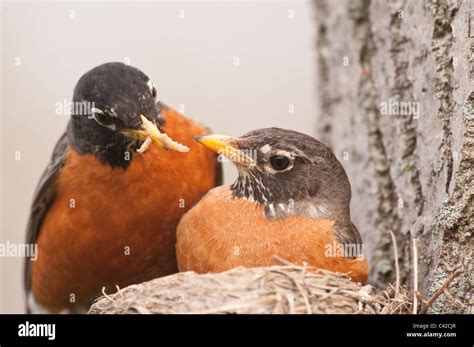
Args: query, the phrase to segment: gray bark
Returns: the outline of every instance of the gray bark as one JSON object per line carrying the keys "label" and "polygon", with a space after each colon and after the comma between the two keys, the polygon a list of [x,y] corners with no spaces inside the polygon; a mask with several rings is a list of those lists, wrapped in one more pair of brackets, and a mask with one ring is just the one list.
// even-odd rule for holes
{"label": "gray bark", "polygon": [[[402,281],[412,288],[413,276],[412,239],[418,238],[419,265],[418,280],[421,292],[427,297],[444,283],[452,272],[463,265],[466,270],[450,285],[450,291],[462,304],[441,296],[428,312],[473,312],[473,274],[474,186],[474,1],[315,1],[318,111],[316,117],[316,133],[318,138],[329,145],[340,158],[348,173],[352,186],[352,219],[362,234],[371,266],[371,282],[383,287],[395,278],[393,248],[388,229],[396,234]],[[419,114],[414,111],[401,115],[393,109],[388,115],[385,108],[390,101],[396,103],[409,102],[419,106]]]}

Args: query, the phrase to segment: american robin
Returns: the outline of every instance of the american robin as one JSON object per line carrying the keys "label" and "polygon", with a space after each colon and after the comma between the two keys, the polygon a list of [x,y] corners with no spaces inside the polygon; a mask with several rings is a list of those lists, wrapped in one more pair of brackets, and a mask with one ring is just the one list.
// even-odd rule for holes
{"label": "american robin", "polygon": [[205,135],[197,137],[197,141],[212,150],[225,155],[237,165],[239,176],[232,185],[213,188],[190,210],[181,219],[177,232],[177,258],[180,271],[193,271],[200,273],[224,271],[237,266],[252,267],[274,265],[273,255],[279,256],[291,262],[301,264],[305,262],[315,267],[337,272],[347,273],[355,282],[366,282],[368,277],[368,262],[363,258],[361,238],[357,229],[351,221],[349,205],[351,197],[351,187],[344,168],[328,147],[310,136],[293,131],[276,128],[268,128],[252,131],[239,138],[217,135]]}
{"label": "american robin", "polygon": [[220,166],[216,164],[215,155],[193,141],[193,137],[206,131],[204,127],[194,123],[158,100],[156,88],[145,74],[136,68],[119,63],[107,63],[94,68],[81,77],[74,90],[72,115],[65,132],[55,147],[51,161],[41,178],[35,194],[27,230],[27,242],[38,244],[37,260],[26,259],[25,280],[28,310],[32,312],[84,312],[104,286],[109,293],[120,287],[177,272],[175,252],[176,228],[182,214],[220,180]]}

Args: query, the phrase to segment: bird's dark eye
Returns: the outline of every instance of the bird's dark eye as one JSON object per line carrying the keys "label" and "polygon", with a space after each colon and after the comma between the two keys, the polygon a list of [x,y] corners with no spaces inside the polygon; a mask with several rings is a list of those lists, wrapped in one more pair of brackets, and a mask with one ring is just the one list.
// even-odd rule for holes
{"label": "bird's dark eye", "polygon": [[280,156],[276,155],[278,156],[272,156],[270,159],[270,163],[273,168],[278,171],[281,171],[287,169],[290,164],[290,159],[284,156]]}
{"label": "bird's dark eye", "polygon": [[152,96],[156,104],[157,103],[159,102],[159,98],[156,87],[151,81],[150,79],[147,83],[150,90]]}
{"label": "bird's dark eye", "polygon": [[94,120],[98,123],[103,126],[110,126],[114,124],[114,121],[112,117],[102,111],[94,111],[93,116]]}

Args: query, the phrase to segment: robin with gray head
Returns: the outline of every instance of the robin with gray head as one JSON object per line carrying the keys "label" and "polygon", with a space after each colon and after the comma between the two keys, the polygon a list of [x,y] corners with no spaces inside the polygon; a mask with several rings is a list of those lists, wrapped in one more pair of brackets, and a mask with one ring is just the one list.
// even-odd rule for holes
{"label": "robin with gray head", "polygon": [[205,135],[197,137],[197,141],[212,150],[226,156],[236,164],[239,174],[237,180],[230,186],[223,186],[212,189],[198,204],[184,215],[178,227],[177,240],[178,267],[182,271],[192,270],[200,273],[222,271],[238,266],[252,267],[274,264],[273,254],[299,264],[305,262],[318,268],[347,273],[354,281],[365,282],[368,277],[368,264],[361,253],[361,237],[350,216],[351,187],[344,168],[328,147],[310,136],[290,130],[275,128],[267,128],[252,131],[239,138],[233,138],[221,135]]}

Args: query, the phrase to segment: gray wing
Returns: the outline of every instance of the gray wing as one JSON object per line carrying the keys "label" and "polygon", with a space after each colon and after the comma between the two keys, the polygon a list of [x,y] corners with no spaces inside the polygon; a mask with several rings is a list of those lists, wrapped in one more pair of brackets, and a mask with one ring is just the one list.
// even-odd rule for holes
{"label": "gray wing", "polygon": [[361,255],[362,240],[359,231],[351,221],[347,223],[337,223],[333,226],[333,230],[339,242],[345,246],[347,250],[351,248],[351,254],[348,258],[354,258]]}
{"label": "gray wing", "polygon": [[[51,161],[43,173],[40,179],[34,195],[26,232],[26,244],[35,244],[37,241],[40,228],[50,205],[54,199],[55,193],[55,189],[54,188],[57,176],[65,164],[67,152],[67,134],[65,132],[58,141],[54,149]],[[29,258],[25,258],[24,269],[24,285],[26,296],[31,289],[31,261]]]}

